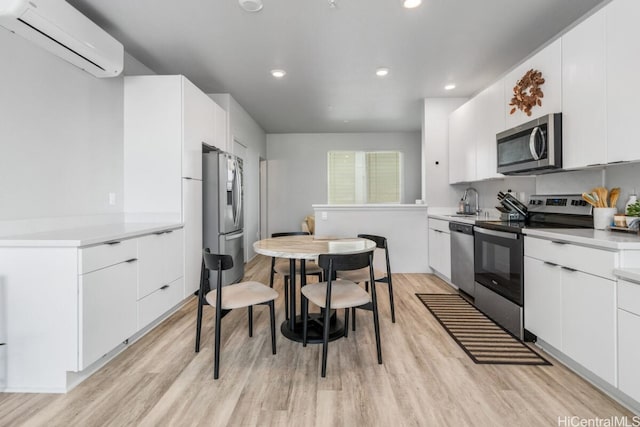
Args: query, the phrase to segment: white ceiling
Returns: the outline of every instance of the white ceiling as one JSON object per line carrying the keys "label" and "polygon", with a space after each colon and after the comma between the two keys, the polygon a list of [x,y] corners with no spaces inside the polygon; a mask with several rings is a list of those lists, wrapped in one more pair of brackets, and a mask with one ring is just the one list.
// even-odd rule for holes
{"label": "white ceiling", "polygon": [[[486,87],[527,56],[597,5],[606,2],[602,0],[424,0],[419,9],[402,9],[400,0],[336,0],[337,8],[330,8],[328,0],[264,0],[264,10],[253,14],[245,13],[235,0],[108,0],[68,0],[76,7],[122,42],[128,52],[159,74],[184,74],[207,93],[230,93],[268,133],[319,132],[408,131],[420,129],[423,97],[467,97]],[[288,74],[281,80],[275,80],[268,71],[275,68],[285,69]],[[390,67],[390,74],[384,79],[375,76],[375,68]],[[455,90],[446,92],[443,88],[450,81],[458,85]]]}

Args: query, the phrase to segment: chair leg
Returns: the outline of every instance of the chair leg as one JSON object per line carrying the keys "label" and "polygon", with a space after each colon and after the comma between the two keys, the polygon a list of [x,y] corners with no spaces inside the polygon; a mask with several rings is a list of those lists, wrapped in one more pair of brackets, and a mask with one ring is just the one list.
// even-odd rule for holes
{"label": "chair leg", "polygon": [[345,311],[344,332],[344,337],[347,338],[348,336],[349,317],[349,308],[345,308],[344,313]]}
{"label": "chair leg", "polygon": [[288,276],[285,276],[284,279],[285,302],[285,320],[289,320],[289,283]]}
{"label": "chair leg", "polygon": [[216,307],[216,313],[215,332],[214,355],[214,379],[218,379],[219,375],[220,351],[221,326],[221,310]]}
{"label": "chair leg", "polygon": [[369,281],[365,282],[365,289],[368,293],[369,291],[369,282],[367,282]]}
{"label": "chair leg", "polygon": [[272,257],[271,263],[270,278],[269,286],[272,288],[273,288],[274,281],[274,277],[275,269],[274,271],[275,263],[275,258]]}
{"label": "chair leg", "polygon": [[389,294],[390,306],[391,313],[392,323],[395,323],[395,312],[393,294],[393,290],[391,277],[388,277],[387,280]]}
{"label": "chair leg", "polygon": [[276,355],[276,343],[275,322],[275,315],[274,302],[273,300],[269,302],[270,316],[271,335],[272,347],[272,354]]}
{"label": "chair leg", "polygon": [[203,303],[202,298],[203,300],[203,296],[199,294],[198,297],[197,321],[196,331],[195,348],[195,352],[198,353],[200,349],[201,326],[202,326]]}
{"label": "chair leg", "polygon": [[328,306],[324,310],[323,346],[322,353],[322,362],[321,377],[326,377],[326,370],[328,347],[328,343],[330,324],[330,310]]}
{"label": "chair leg", "polygon": [[302,307],[301,308],[303,323],[303,347],[306,347],[307,343],[308,335],[308,302],[307,298],[303,295],[301,297],[301,303]]}
{"label": "chair leg", "polygon": [[248,323],[249,333],[249,337],[252,337],[253,333],[253,306],[249,306],[248,309]]}
{"label": "chair leg", "polygon": [[373,309],[374,327],[376,342],[377,356],[378,360],[378,364],[382,364],[381,346],[380,339],[380,335],[379,320],[377,304],[374,298],[373,303]]}
{"label": "chair leg", "polygon": [[352,310],[352,331],[354,331],[355,333],[356,327],[356,308],[354,307],[350,310]]}

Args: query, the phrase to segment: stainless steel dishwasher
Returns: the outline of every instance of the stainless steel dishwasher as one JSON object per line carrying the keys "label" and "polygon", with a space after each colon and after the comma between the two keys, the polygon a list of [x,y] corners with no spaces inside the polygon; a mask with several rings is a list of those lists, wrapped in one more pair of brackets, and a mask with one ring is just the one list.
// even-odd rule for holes
{"label": "stainless steel dishwasher", "polygon": [[465,293],[474,298],[475,292],[474,267],[474,246],[473,225],[469,224],[454,222],[449,222],[451,249],[451,279],[452,283]]}

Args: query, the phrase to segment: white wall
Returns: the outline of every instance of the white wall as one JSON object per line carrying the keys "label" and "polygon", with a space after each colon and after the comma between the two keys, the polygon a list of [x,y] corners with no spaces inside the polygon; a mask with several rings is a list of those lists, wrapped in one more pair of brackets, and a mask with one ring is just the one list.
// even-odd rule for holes
{"label": "white wall", "polygon": [[[0,112],[0,221],[17,220],[33,218],[96,215],[122,212],[123,190],[123,77],[99,79],[0,27],[0,50],[2,54]],[[116,204],[111,207],[107,201],[110,191],[116,194]]]}
{"label": "white wall", "polygon": [[312,204],[327,204],[327,152],[331,150],[397,150],[404,153],[404,175],[405,190],[403,203],[414,203],[415,199],[421,198],[421,157],[420,134],[416,132],[399,132],[395,133],[285,134],[267,134],[268,186],[268,233],[300,230],[304,216],[313,214]]}
{"label": "white wall", "polygon": [[243,159],[244,177],[245,255],[247,261],[254,257],[253,243],[260,239],[259,233],[260,227],[260,175],[259,171],[260,159],[266,159],[266,135],[263,130],[234,98],[228,94],[209,94],[211,98],[229,113],[230,121],[229,125],[232,141],[236,141],[246,147],[247,157]]}

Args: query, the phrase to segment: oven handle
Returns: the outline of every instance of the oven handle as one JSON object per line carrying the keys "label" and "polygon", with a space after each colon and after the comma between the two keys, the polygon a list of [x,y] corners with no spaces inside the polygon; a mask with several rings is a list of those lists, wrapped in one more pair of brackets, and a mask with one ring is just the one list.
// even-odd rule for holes
{"label": "oven handle", "polygon": [[475,226],[473,230],[477,233],[489,235],[497,237],[505,238],[513,240],[517,240],[518,238],[518,234],[514,233],[498,231],[489,229],[482,228]]}

